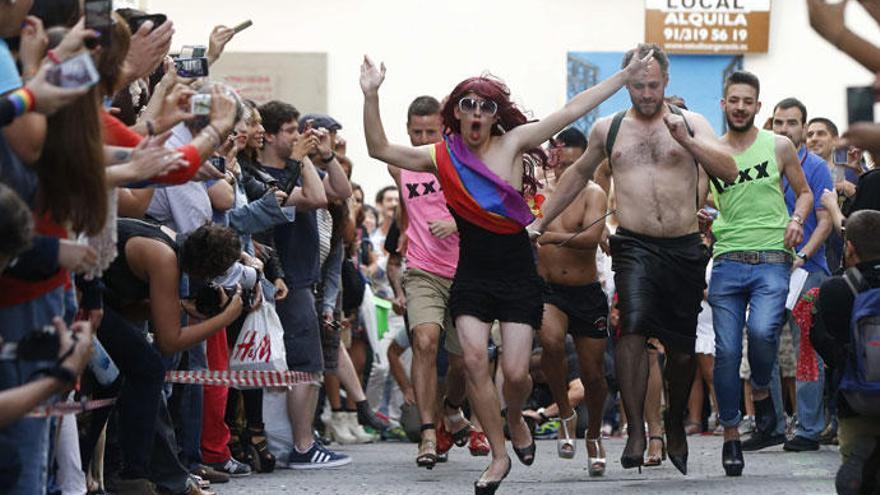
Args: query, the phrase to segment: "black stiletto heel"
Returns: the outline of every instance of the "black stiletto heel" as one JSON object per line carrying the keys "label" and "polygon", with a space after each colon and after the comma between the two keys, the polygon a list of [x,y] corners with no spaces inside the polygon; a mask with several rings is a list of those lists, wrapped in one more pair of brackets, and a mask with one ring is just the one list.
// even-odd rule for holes
{"label": "black stiletto heel", "polygon": [[511,470],[512,466],[512,462],[508,456],[508,466],[504,474],[501,479],[493,481],[487,481],[482,483],[481,485],[480,480],[474,482],[475,495],[494,495],[497,490],[500,486],[503,480],[507,477]]}
{"label": "black stiletto heel", "polygon": [[688,454],[686,453],[682,455],[674,455],[668,452],[668,457],[670,461],[683,475],[687,475],[687,468]]}

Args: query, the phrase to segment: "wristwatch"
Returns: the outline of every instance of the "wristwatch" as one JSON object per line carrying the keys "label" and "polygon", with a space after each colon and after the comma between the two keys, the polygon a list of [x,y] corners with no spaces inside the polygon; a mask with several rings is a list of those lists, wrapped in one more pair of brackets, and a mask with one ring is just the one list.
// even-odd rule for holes
{"label": "wristwatch", "polygon": [[809,257],[805,251],[802,250],[796,253],[796,257],[800,259],[805,262],[807,261]]}
{"label": "wristwatch", "polygon": [[795,213],[796,214],[791,215],[791,220],[793,220],[799,224],[799,225],[803,226],[804,222],[804,220],[799,214]]}

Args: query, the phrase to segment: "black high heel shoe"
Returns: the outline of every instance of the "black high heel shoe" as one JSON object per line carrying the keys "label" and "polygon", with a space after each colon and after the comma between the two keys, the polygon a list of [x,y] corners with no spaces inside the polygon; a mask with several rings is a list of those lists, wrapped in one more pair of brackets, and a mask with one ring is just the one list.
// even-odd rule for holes
{"label": "black high heel shoe", "polygon": [[628,456],[622,455],[620,459],[621,466],[625,469],[638,468],[638,471],[641,475],[642,467],[644,464],[644,458],[640,456]]}
{"label": "black high heel shoe", "polygon": [[[497,490],[500,486],[503,480],[507,477],[511,470],[512,466],[512,461],[508,456],[508,466],[503,476],[498,480],[490,481],[486,481],[481,484],[479,479],[474,482],[475,495],[494,495]],[[488,468],[483,473],[484,475]]]}
{"label": "black high heel shoe", "polygon": [[722,465],[725,471],[726,476],[736,477],[741,475],[744,468],[744,462],[742,444],[740,440],[732,440],[724,442],[722,450]]}
{"label": "black high heel shoe", "polygon": [[527,466],[530,466],[534,463],[536,451],[536,443],[532,434],[524,420],[522,420],[530,434],[531,443],[527,446],[523,448],[517,448],[514,444],[511,437],[511,442],[514,452],[521,463]]}
{"label": "black high heel shoe", "polygon": [[[642,467],[645,464],[644,459],[644,450],[640,455],[634,456],[630,456],[622,454],[620,458],[620,462],[623,469],[628,469],[637,468],[641,475]],[[626,429],[629,436],[627,442],[627,446],[629,445],[629,441],[633,439],[631,428],[628,425]],[[627,451],[625,447],[624,452]]]}
{"label": "black high heel shoe", "polygon": [[684,475],[687,475],[687,468],[688,454],[686,453],[682,455],[675,455],[668,452],[668,458],[673,465]]}

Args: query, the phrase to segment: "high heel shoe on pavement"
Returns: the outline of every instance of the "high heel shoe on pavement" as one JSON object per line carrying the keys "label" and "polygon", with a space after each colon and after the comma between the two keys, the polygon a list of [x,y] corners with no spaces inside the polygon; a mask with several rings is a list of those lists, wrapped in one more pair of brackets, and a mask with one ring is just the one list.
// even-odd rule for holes
{"label": "high heel shoe on pavement", "polygon": [[744,461],[741,440],[732,440],[724,442],[722,450],[722,465],[725,471],[726,476],[734,477],[741,476],[744,466]]}
{"label": "high heel shoe on pavement", "polygon": [[[644,464],[644,454],[643,451],[640,455],[634,456],[630,456],[623,454],[621,455],[620,460],[621,466],[625,469],[638,468],[639,473],[641,474],[642,467]],[[632,434],[630,430],[628,425],[626,430],[627,436],[627,447],[630,440],[633,439]],[[626,447],[623,451],[626,452]]]}
{"label": "high heel shoe on pavement", "polygon": [[[527,466],[530,466],[534,463],[536,450],[536,446],[534,438],[530,432],[530,445],[523,448],[519,448],[514,445],[511,436],[511,442],[514,452],[521,463]],[[524,419],[520,419],[528,432],[529,430],[528,425],[526,424]]]}
{"label": "high heel shoe on pavement", "polygon": [[687,475],[687,468],[688,454],[686,453],[682,455],[674,455],[670,453],[668,457],[670,461],[683,475]]}
{"label": "high heel shoe on pavement", "polygon": [[[419,446],[419,449],[416,461],[418,467],[424,467],[431,471],[437,462],[437,449],[435,440],[426,439],[422,439]],[[421,432],[428,430],[435,430],[435,425],[430,423],[421,425]]]}
{"label": "high heel shoe on pavement", "polygon": [[588,472],[590,477],[598,477],[604,475],[606,467],[606,460],[605,456],[599,457],[601,450],[602,452],[601,437],[594,439],[586,439],[588,447],[592,444],[595,448],[597,457],[591,457],[589,454],[589,448],[587,449],[588,453]]}
{"label": "high heel shoe on pavement", "polygon": [[[478,480],[474,482],[475,495],[494,495],[504,479],[507,477],[511,470],[512,464],[512,460],[507,456],[508,465],[504,475],[499,480],[487,481]],[[484,475],[488,468],[483,473]]]}
{"label": "high heel shoe on pavement", "polygon": [[[649,436],[649,443],[648,454],[646,457],[644,464],[645,467],[659,466],[663,461],[667,459],[667,453],[666,449],[665,440],[663,436]],[[658,441],[661,443],[661,450],[659,454],[654,454],[650,453],[650,443]]]}
{"label": "high heel shoe on pavement", "polygon": [[575,441],[577,421],[577,414],[573,411],[570,417],[565,419],[562,419],[560,423],[560,429],[564,436],[564,438],[557,438],[557,452],[559,457],[565,459],[570,459],[574,458],[576,451],[576,445]]}

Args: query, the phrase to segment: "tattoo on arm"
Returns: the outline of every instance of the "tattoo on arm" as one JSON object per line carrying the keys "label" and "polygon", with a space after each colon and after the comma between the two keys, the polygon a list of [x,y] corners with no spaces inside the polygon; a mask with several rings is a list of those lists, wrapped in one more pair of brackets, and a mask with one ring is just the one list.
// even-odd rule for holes
{"label": "tattoo on arm", "polygon": [[132,154],[130,150],[116,150],[113,155],[113,160],[117,163],[121,163],[125,162],[129,160]]}

